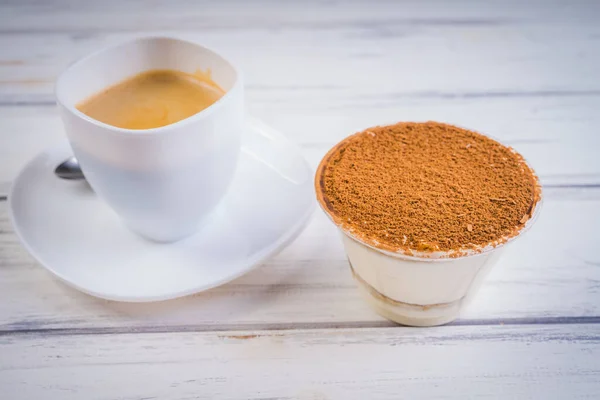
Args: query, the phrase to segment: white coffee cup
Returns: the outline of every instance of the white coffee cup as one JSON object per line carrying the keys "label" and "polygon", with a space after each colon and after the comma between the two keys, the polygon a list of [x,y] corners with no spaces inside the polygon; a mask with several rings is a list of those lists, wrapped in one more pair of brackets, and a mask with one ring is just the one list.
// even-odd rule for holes
{"label": "white coffee cup", "polygon": [[[72,148],[91,187],[121,218],[132,231],[154,241],[171,242],[193,234],[199,227],[202,221],[221,200],[233,178],[239,153],[244,120],[242,79],[235,67],[217,53],[199,45],[178,39],[162,37],[141,38],[94,53],[72,64],[59,78],[56,85],[56,96],[65,129]],[[108,87],[137,74],[151,69],[170,69],[193,73],[198,70],[210,71],[212,79],[227,93],[212,105],[191,117],[163,127],[143,130],[122,129],[94,120],[75,108],[78,103]]]}

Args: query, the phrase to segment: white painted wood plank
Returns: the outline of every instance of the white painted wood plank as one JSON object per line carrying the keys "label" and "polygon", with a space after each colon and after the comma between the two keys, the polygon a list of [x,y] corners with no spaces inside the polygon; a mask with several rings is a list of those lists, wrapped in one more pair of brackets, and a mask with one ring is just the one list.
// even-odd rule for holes
{"label": "white painted wood plank", "polygon": [[[292,245],[258,269],[231,283],[198,295],[177,300],[150,304],[127,304],[103,301],[79,293],[55,280],[29,257],[18,242],[7,220],[5,202],[0,202],[0,291],[4,300],[0,304],[0,331],[43,329],[97,328],[146,329],[193,326],[197,329],[229,329],[235,327],[336,326],[380,325],[384,321],[363,304],[355,289],[340,240],[335,229],[319,210],[305,232]],[[600,316],[600,259],[597,251],[600,215],[600,193],[596,189],[584,197],[569,198],[550,191],[537,224],[524,237],[508,247],[483,286],[474,303],[465,310],[462,323],[484,320],[488,321],[545,319],[550,321],[572,318]]]}
{"label": "white painted wood plank", "polygon": [[87,335],[50,335],[36,334],[0,337],[0,385],[6,398],[13,400],[42,398],[79,399],[215,399],[387,399],[410,398],[462,399],[466,398],[581,399],[596,398],[600,390],[600,330],[598,325],[450,327],[426,329],[392,328],[348,330],[310,330],[269,332],[171,333]]}
{"label": "white painted wood plank", "polygon": [[238,29],[198,31],[160,31],[148,26],[145,31],[126,33],[107,32],[86,34],[59,33],[0,35],[0,98],[1,102],[53,102],[53,87],[56,77],[69,63],[82,56],[106,46],[144,34],[167,34],[198,42],[218,49],[236,62],[245,74],[248,90],[255,95],[256,101],[288,104],[292,107],[352,107],[356,109],[401,104],[405,98],[434,101],[438,98],[497,96],[599,96],[600,88],[596,78],[600,60],[600,52],[597,45],[600,29],[597,25],[554,25],[499,26],[459,25],[450,29],[436,24],[420,28],[410,26],[391,32],[371,32],[363,27],[297,30],[291,29],[270,30]]}
{"label": "white painted wood plank", "polygon": [[[305,155],[314,169],[329,148],[346,136],[375,124],[384,124],[404,120],[439,120],[457,124],[484,132],[514,147],[525,155],[541,177],[543,183],[549,185],[586,185],[600,184],[600,159],[597,155],[600,144],[600,136],[596,133],[600,120],[600,115],[596,112],[600,107],[600,97],[594,98],[528,98],[508,99],[504,98],[478,99],[439,100],[434,103],[407,103],[400,107],[387,107],[373,108],[363,113],[351,113],[344,111],[292,110],[284,106],[249,103],[249,111],[277,129],[302,146]],[[64,136],[60,119],[54,106],[12,106],[0,108],[0,195],[6,195],[11,181],[23,165],[38,153],[61,140]]]}
{"label": "white painted wood plank", "polygon": [[482,2],[475,0],[454,0],[450,6],[445,0],[425,1],[414,0],[398,2],[392,0],[371,2],[360,0],[346,1],[342,3],[313,0],[300,2],[283,2],[271,0],[253,1],[251,7],[243,7],[247,4],[241,0],[212,2],[208,1],[153,1],[150,6],[143,0],[123,1],[111,0],[100,3],[72,1],[72,0],[25,2],[15,0],[3,2],[0,20],[3,32],[86,30],[142,30],[151,27],[158,29],[266,29],[275,30],[285,27],[299,29],[329,30],[333,27],[354,26],[366,29],[388,29],[403,25],[415,26],[428,25],[452,26],[457,25],[504,25],[547,22],[562,24],[591,24],[595,22],[594,15],[599,9],[598,4],[592,0],[560,1],[536,0],[523,3],[517,0],[506,1]]}

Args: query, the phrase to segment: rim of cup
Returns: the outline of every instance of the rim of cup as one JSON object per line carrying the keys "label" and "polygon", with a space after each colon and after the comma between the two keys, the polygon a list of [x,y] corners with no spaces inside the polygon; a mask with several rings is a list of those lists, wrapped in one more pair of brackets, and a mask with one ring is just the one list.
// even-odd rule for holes
{"label": "rim of cup", "polygon": [[[176,37],[155,35],[157,36],[144,36],[122,41],[118,43],[99,49],[77,60],[71,64],[61,73],[56,81],[54,93],[58,104],[64,107],[72,113],[92,124],[109,129],[120,134],[138,135],[139,133],[155,135],[163,134],[180,127],[194,122],[212,113],[230,99],[242,84],[242,76],[239,69],[230,61],[218,52],[211,48],[192,41],[181,39]],[[65,94],[63,88],[63,83],[68,77],[73,70],[91,59],[109,51],[138,42],[149,42],[158,40],[166,40],[189,44],[203,49],[222,59],[235,72],[235,81],[232,87],[223,94],[215,103],[193,115],[171,124],[159,127],[147,129],[129,129],[117,127],[99,121],[88,116],[77,109],[75,105],[65,100]]]}

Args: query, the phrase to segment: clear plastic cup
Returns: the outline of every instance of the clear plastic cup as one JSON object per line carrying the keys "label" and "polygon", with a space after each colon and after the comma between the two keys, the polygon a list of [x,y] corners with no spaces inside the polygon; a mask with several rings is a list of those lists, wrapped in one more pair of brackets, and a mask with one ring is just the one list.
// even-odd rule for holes
{"label": "clear plastic cup", "polygon": [[541,191],[532,211],[531,216],[518,233],[502,243],[459,256],[441,252],[431,253],[422,253],[412,256],[385,250],[364,242],[351,232],[343,228],[336,220],[324,197],[321,178],[329,157],[339,145],[331,150],[323,159],[316,172],[315,183],[318,202],[323,210],[339,229],[354,279],[362,296],[375,311],[384,317],[400,324],[414,326],[433,326],[446,324],[456,319],[466,304],[471,300],[492,267],[498,260],[506,245],[520,237],[532,226],[540,212],[542,202]]}

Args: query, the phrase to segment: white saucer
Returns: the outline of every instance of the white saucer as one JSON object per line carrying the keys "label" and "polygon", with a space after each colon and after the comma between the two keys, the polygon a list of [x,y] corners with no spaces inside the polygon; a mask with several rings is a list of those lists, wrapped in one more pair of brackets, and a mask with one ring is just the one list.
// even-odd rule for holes
{"label": "white saucer", "polygon": [[15,180],[9,196],[9,209],[14,228],[27,250],[47,269],[66,283],[91,295],[111,300],[137,302],[164,300],[196,293],[225,283],[247,272],[291,242],[304,228],[314,208],[312,173],[297,147],[278,133],[253,120],[248,124],[236,177],[225,198],[198,233],[188,239],[172,244],[159,244],[148,241],[129,231],[110,208],[97,197],[85,182],[65,181],[54,176],[53,168],[72,153],[67,143],[43,152],[27,164]]}

